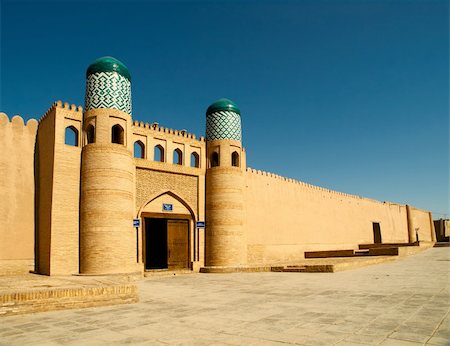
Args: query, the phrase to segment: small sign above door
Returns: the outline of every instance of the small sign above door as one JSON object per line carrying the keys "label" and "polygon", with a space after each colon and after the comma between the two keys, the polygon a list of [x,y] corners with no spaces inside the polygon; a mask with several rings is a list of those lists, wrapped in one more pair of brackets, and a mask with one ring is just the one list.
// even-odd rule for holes
{"label": "small sign above door", "polygon": [[167,211],[172,212],[173,210],[173,206],[172,204],[168,204],[164,203],[163,206],[163,211]]}
{"label": "small sign above door", "polygon": [[140,219],[133,219],[133,227],[140,227]]}
{"label": "small sign above door", "polygon": [[199,228],[205,228],[205,222],[203,221],[197,221],[196,223],[196,227]]}

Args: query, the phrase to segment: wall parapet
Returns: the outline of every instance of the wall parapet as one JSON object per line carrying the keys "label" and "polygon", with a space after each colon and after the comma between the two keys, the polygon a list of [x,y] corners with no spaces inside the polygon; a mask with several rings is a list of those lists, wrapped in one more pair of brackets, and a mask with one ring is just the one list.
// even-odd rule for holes
{"label": "wall parapet", "polygon": [[135,127],[136,127],[147,130],[151,132],[157,132],[167,134],[169,134],[183,138],[191,139],[196,140],[203,142],[205,142],[205,138],[202,136],[198,139],[197,139],[195,134],[189,133],[185,130],[178,130],[159,126],[159,124],[155,122],[151,124],[147,122],[145,123],[141,121],[134,120],[133,125]]}
{"label": "wall parapet", "polygon": [[84,108],[80,105],[76,106],[75,104],[69,104],[68,102],[64,102],[64,103],[60,100],[58,100],[53,103],[50,107],[39,120],[39,124],[40,123],[47,118],[49,114],[57,109],[57,108],[66,110],[79,113],[82,114]]}
{"label": "wall parapet", "polygon": [[34,119],[29,119],[26,123],[20,115],[15,115],[10,119],[6,113],[0,113],[0,170],[3,176],[0,180],[0,261],[8,260],[7,267],[0,265],[0,270],[2,274],[14,268],[21,271],[27,270],[29,265],[28,260],[34,257],[34,191],[34,153],[38,122]]}
{"label": "wall parapet", "polygon": [[255,169],[250,167],[247,167],[246,171],[251,174],[263,176],[271,178],[300,186],[307,189],[319,191],[327,193],[338,196],[353,198],[354,199],[368,201],[381,204],[398,205],[400,206],[401,204],[390,202],[385,201],[381,201],[374,199],[361,196],[338,191],[329,189],[311,184],[297,180],[292,178],[286,177],[273,173]]}
{"label": "wall parapet", "polygon": [[15,127],[19,128],[21,127],[29,129],[31,132],[35,132],[37,130],[38,122],[36,119],[31,118],[25,123],[24,119],[19,115],[15,115],[10,119],[6,113],[0,112],[0,125],[5,125],[10,124]]}

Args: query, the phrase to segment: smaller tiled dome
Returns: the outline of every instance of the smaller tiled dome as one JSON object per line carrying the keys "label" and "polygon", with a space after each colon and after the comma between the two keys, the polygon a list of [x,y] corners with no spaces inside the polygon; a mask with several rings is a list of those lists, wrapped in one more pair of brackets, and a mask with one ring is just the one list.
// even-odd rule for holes
{"label": "smaller tiled dome", "polygon": [[209,106],[206,112],[206,116],[207,115],[220,111],[231,111],[236,113],[240,115],[240,110],[236,103],[228,99],[224,98],[220,98],[213,103]]}
{"label": "smaller tiled dome", "polygon": [[101,72],[116,72],[121,75],[127,79],[131,82],[131,76],[127,67],[121,62],[113,57],[109,56],[106,56],[95,60],[88,68],[86,72],[86,78],[93,74]]}

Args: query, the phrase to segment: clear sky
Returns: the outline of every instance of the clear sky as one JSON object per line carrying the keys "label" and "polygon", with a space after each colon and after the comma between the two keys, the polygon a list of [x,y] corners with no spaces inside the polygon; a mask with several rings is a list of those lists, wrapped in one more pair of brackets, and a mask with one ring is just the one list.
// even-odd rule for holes
{"label": "clear sky", "polygon": [[26,118],[38,118],[57,100],[84,105],[85,70],[96,57],[112,55],[127,65],[132,75],[133,118],[145,122],[159,122],[161,126],[187,130],[201,136],[205,131],[205,111],[209,104],[222,96],[234,100],[242,109],[243,141],[246,148],[248,166],[340,191],[387,201],[406,203],[433,211],[435,217],[450,216],[449,205],[449,4],[448,0],[398,1],[149,1],[15,1],[1,0],[1,110],[9,115],[19,114]]}

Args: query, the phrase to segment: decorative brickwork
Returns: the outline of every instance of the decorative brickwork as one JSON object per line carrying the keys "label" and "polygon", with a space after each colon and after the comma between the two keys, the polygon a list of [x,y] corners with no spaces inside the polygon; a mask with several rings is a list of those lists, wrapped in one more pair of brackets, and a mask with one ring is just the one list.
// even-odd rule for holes
{"label": "decorative brickwork", "polygon": [[183,175],[144,169],[136,169],[136,208],[137,210],[152,197],[163,191],[173,191],[187,202],[193,209],[196,215],[198,215],[197,205],[198,183],[198,178],[194,176]]}

